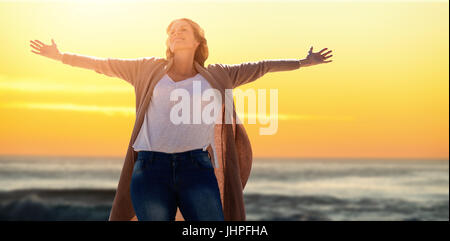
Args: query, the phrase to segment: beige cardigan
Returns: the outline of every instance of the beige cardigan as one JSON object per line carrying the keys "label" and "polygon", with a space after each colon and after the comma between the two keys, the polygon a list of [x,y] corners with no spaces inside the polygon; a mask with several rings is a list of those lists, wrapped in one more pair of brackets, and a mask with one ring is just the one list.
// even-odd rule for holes
{"label": "beige cardigan", "polygon": [[[246,221],[246,216],[243,195],[243,191],[250,174],[252,163],[252,151],[249,139],[243,125],[235,122],[235,109],[233,107],[233,124],[226,124],[225,119],[225,89],[232,89],[244,84],[254,81],[269,72],[295,70],[300,67],[300,60],[294,59],[277,59],[231,65],[223,64],[209,64],[206,68],[194,61],[195,68],[210,84],[214,88],[220,91],[222,95],[222,124],[215,124],[215,143],[219,167],[214,169],[219,186],[224,213],[225,221]],[[122,79],[134,86],[136,101],[136,118],[118,184],[111,210],[109,220],[137,221],[130,197],[130,184],[133,168],[137,155],[132,146],[142,125],[155,85],[167,72],[173,63],[173,59],[167,59],[159,57],[144,57],[132,59],[102,58],[71,53],[63,53],[62,62],[69,65],[93,70],[101,74]],[[175,221],[183,221],[184,219],[178,208]],[[207,149],[212,154],[211,144]]]}

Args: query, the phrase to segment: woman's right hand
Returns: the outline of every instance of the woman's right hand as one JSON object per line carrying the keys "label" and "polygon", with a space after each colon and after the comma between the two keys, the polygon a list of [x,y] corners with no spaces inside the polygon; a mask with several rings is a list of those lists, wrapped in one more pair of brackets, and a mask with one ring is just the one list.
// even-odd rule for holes
{"label": "woman's right hand", "polygon": [[36,50],[38,51],[31,50],[31,52],[50,58],[60,61],[62,60],[62,54],[57,48],[56,44],[53,39],[51,39],[52,43],[51,45],[47,45],[38,40],[30,40],[30,46]]}

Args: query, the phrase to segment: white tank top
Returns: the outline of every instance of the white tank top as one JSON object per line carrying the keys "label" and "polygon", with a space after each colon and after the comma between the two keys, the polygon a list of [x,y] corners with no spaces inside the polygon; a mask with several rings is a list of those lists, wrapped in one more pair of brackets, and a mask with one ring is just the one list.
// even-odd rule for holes
{"label": "white tank top", "polygon": [[[138,135],[132,147],[137,151],[145,150],[148,151],[156,151],[170,153],[181,152],[201,148],[205,151],[209,144],[212,145],[215,163],[215,167],[218,167],[216,151],[214,143],[214,122],[208,124],[201,120],[199,124],[193,124],[194,81],[197,86],[200,84],[202,95],[206,89],[212,89],[209,83],[199,72],[197,75],[177,82],[173,81],[166,73],[155,86],[151,100],[142,125]],[[170,101],[170,93],[176,89],[185,89],[189,93],[190,107],[189,124],[184,123],[174,124],[170,118],[170,114],[172,107],[181,101],[181,97],[174,101]],[[205,106],[215,101],[216,106],[220,106],[218,98],[213,98],[207,101],[200,99],[201,105],[201,111],[203,111]],[[180,110],[176,116],[182,116]],[[209,115],[215,117],[211,111]]]}

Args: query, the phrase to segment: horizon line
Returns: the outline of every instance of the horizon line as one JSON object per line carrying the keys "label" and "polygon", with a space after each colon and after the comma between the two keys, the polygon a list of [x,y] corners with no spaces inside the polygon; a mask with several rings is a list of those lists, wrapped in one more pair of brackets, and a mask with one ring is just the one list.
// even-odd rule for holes
{"label": "horizon line", "polygon": [[[253,159],[275,159],[273,158],[282,159],[313,160],[341,160],[345,161],[356,160],[373,160],[386,161],[390,160],[407,161],[445,161],[449,162],[449,157],[387,157],[337,157],[324,157],[316,156],[318,157],[298,156],[254,156]],[[32,157],[53,158],[68,158],[91,159],[105,159],[109,158],[116,159],[125,159],[125,155],[121,156],[105,156],[99,155],[95,156],[83,155],[61,155],[57,154],[53,155],[43,154],[4,154],[0,153],[0,157],[23,157],[28,158]]]}

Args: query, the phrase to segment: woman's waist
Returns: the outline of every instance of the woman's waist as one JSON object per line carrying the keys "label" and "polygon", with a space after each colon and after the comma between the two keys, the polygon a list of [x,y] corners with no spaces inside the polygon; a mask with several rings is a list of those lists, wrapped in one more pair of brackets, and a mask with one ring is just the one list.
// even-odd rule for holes
{"label": "woman's waist", "polygon": [[152,158],[165,159],[173,159],[188,158],[193,156],[194,155],[202,154],[206,154],[209,152],[203,148],[195,148],[197,149],[192,149],[184,151],[178,152],[166,152],[154,150],[144,150],[138,151],[138,157],[148,159]]}

